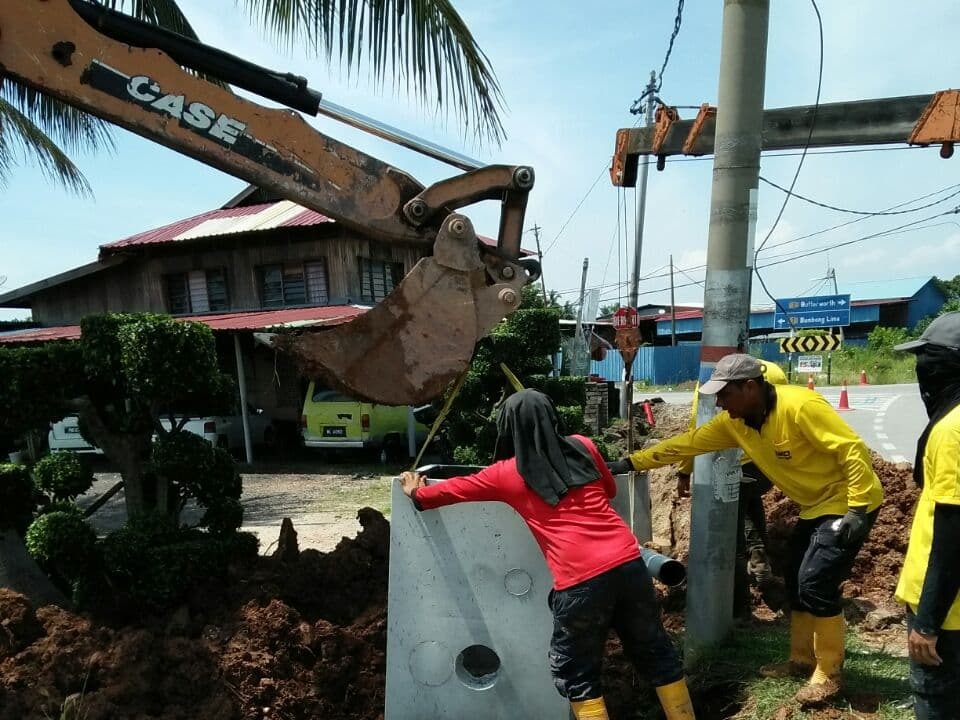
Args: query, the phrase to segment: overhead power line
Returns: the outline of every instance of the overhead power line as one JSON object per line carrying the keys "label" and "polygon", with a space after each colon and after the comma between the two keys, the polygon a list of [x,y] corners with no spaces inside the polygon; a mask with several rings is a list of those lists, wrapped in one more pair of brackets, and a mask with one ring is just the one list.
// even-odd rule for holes
{"label": "overhead power line", "polygon": [[960,190],[929,204],[913,208],[903,210],[863,211],[844,208],[833,205],[808,198],[781,186],[773,182],[762,176],[758,178],[765,183],[795,198],[816,206],[842,213],[852,214],[870,217],[908,214],[932,207],[960,194]]}
{"label": "overhead power line", "polygon": [[656,96],[660,95],[663,77],[671,56],[675,41],[681,28],[684,4],[684,0],[678,0],[677,10],[674,22],[674,27],[670,37],[664,59],[655,86],[645,92],[632,103],[630,110],[631,114],[638,115],[642,115],[645,110],[644,106],[644,102],[651,92]]}

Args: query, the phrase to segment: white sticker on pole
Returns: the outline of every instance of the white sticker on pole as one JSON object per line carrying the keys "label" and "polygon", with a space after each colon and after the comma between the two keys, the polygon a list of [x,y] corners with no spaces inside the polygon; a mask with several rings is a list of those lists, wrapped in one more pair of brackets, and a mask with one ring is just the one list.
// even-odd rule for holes
{"label": "white sticker on pole", "polygon": [[755,239],[758,217],[758,188],[750,188],[749,193],[748,222],[747,249],[746,258],[746,267],[752,268],[754,264],[754,257]]}
{"label": "white sticker on pole", "polygon": [[742,479],[742,472],[740,458],[740,453],[732,451],[723,451],[716,455],[712,476],[713,482],[714,499],[725,503],[738,502],[740,486]]}

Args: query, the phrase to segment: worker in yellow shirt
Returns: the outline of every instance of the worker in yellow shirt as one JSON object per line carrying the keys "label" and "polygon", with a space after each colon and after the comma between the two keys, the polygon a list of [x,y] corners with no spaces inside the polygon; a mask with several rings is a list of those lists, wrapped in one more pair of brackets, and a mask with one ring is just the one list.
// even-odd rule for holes
{"label": "worker in yellow shirt", "polygon": [[946,313],[934,320],[918,340],[900,345],[895,349],[912,351],[917,355],[916,373],[929,421],[919,440],[914,468],[914,478],[921,491],[916,507],[907,552],[895,596],[907,606],[908,649],[910,658],[910,681],[914,696],[915,717],[919,720],[954,720],[960,717],[960,567],[957,554],[960,547],[960,312]]}
{"label": "worker in yellow shirt", "polygon": [[844,652],[844,623],[841,611],[841,583],[848,578],[856,556],[867,537],[883,498],[883,489],[872,467],[866,445],[819,394],[804,387],[772,384],[765,380],[758,360],[746,354],[730,354],[718,361],[709,381],[700,388],[701,395],[715,395],[720,413],[702,426],[611,464],[612,471],[645,470],[668,465],[699,454],[740,447],[775,486],[800,506],[800,516],[788,545],[785,578],[791,613],[791,640],[789,661],[760,669],[764,676],[807,676],[807,682],[795,696],[802,706],[822,702],[839,693]]}
{"label": "worker in yellow shirt", "polygon": [[[766,550],[767,536],[763,496],[772,485],[769,480],[750,459],[744,452],[741,463],[742,474],[739,492],[737,527],[737,542],[735,559],[734,616],[749,616],[751,612],[749,588],[751,576],[757,585],[766,604],[774,611],[780,610],[783,604],[782,589],[774,580]],[[689,495],[694,462],[693,456],[679,461],[677,468],[677,491],[679,496],[684,497]],[[773,362],[759,361],[763,377],[769,384],[786,385],[788,380],[781,368]],[[689,429],[695,431],[699,389],[699,382],[694,391]]]}

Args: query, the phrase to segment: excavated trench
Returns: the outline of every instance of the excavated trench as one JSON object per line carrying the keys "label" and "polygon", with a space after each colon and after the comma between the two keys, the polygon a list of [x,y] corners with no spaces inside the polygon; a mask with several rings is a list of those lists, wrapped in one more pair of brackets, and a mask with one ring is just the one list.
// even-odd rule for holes
{"label": "excavated trench", "polygon": [[[363,529],[355,539],[344,539],[331,553],[285,548],[286,559],[263,557],[251,566],[229,568],[228,579],[197,588],[187,603],[162,616],[121,626],[116,617],[76,614],[51,607],[33,609],[21,596],[0,589],[0,720],[41,720],[59,716],[64,706],[79,706],[85,720],[131,717],[165,720],[285,719],[382,720],[384,699],[389,524],[379,512],[366,508],[358,514]],[[844,590],[849,607],[863,610],[859,620],[872,608],[888,607],[906,546],[906,531],[916,494],[909,468],[874,459],[889,498]],[[673,499],[674,475],[668,470],[651,474],[655,544],[684,560],[689,536],[689,500]],[[623,657],[617,640],[609,639],[605,689],[612,718],[636,717],[636,708],[657,703],[652,689]],[[727,683],[708,687],[694,683],[694,700],[701,720],[733,718],[746,700],[738,683]],[[774,570],[778,569],[784,542],[796,515],[790,503],[772,491],[766,496]],[[662,594],[665,623],[670,630],[682,629],[684,592],[681,587]],[[761,604],[755,597],[758,621],[779,622]],[[830,708],[816,718],[848,717]],[[868,706],[855,716],[871,718]]]}

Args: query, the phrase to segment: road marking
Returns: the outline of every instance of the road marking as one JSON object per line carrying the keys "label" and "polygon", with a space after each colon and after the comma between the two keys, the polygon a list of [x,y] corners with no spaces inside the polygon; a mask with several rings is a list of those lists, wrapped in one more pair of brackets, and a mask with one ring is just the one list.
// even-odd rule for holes
{"label": "road marking", "polygon": [[882,440],[888,440],[889,438],[887,434],[878,432],[874,434],[876,434],[877,439]]}
{"label": "road marking", "polygon": [[907,458],[902,455],[892,455],[890,460],[894,463],[903,463],[908,462]]}
{"label": "road marking", "polygon": [[882,447],[886,450],[895,450],[897,449],[895,445],[887,442],[888,443],[882,443]]}

